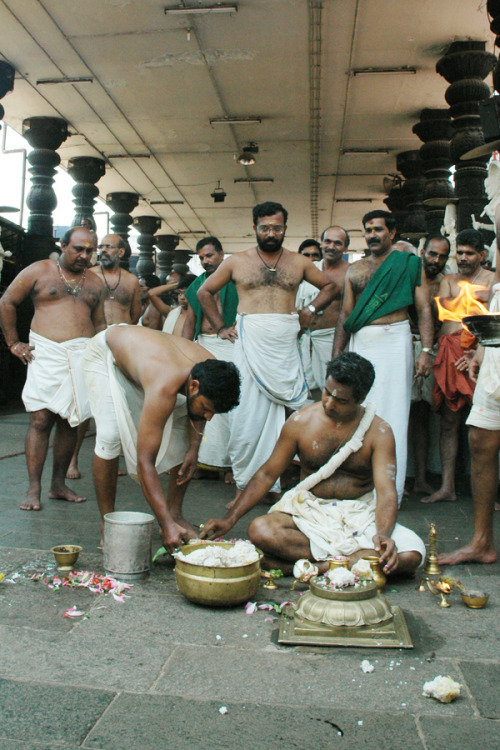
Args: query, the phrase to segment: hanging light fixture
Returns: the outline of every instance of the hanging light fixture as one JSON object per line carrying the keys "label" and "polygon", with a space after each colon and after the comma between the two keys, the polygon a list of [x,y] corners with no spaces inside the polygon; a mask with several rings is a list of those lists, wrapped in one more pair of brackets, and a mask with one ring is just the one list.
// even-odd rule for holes
{"label": "hanging light fixture", "polygon": [[237,162],[245,166],[249,166],[255,164],[256,160],[254,155],[258,153],[259,149],[258,145],[254,142],[249,142],[247,146],[244,147],[242,151],[237,158]]}
{"label": "hanging light fixture", "polygon": [[224,202],[227,194],[224,190],[220,185],[220,181],[218,181],[218,185],[217,186],[211,194],[212,199],[213,197],[214,203]]}

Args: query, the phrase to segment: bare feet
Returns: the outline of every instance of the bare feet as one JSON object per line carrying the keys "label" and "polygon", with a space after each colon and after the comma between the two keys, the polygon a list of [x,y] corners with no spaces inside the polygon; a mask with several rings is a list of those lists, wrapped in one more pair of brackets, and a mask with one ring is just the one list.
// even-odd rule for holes
{"label": "bare feet", "polygon": [[496,511],[500,511],[500,503],[496,502],[495,502],[494,506],[494,510]]}
{"label": "bare feet", "polygon": [[224,472],[224,483],[228,485],[233,485],[236,483],[235,482],[232,470],[227,470],[229,471]]}
{"label": "bare feet", "polygon": [[453,552],[440,554],[438,557],[438,563],[441,565],[455,565],[469,562],[486,564],[496,562],[497,556],[494,546],[485,548],[475,545],[471,542],[470,544],[458,549]]}
{"label": "bare feet", "polygon": [[70,502],[78,503],[85,502],[87,498],[79,496],[64,484],[60,488],[51,488],[48,495],[49,499],[57,499],[64,500]]}
{"label": "bare feet", "polygon": [[415,493],[420,493],[428,495],[432,495],[434,488],[425,480],[415,480],[415,482],[412,491]]}
{"label": "bare feet", "polygon": [[124,469],[119,469],[118,472],[118,476],[127,476],[127,471],[123,470]]}
{"label": "bare feet", "polygon": [[74,464],[70,464],[67,471],[66,476],[67,479],[71,479],[75,480],[81,478],[81,473],[79,470],[78,466]]}
{"label": "bare feet", "polygon": [[457,497],[455,493],[442,489],[435,492],[429,496],[421,499],[420,503],[421,502],[425,504],[431,504],[437,502],[452,502],[456,501]]}
{"label": "bare feet", "polygon": [[25,501],[20,505],[20,509],[30,511],[41,511],[41,506],[39,492],[35,490],[36,491],[28,491]]}

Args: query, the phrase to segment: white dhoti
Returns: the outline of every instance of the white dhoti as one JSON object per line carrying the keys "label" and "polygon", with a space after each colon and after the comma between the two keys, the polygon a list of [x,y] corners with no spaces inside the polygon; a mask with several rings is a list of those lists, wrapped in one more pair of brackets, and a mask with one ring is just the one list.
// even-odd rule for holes
{"label": "white dhoti", "polygon": [[[234,345],[234,362],[239,369],[242,380],[240,404],[229,413],[230,436],[229,453],[237,488],[243,489],[255,473],[269,457],[275,447],[285,420],[285,406],[295,410],[301,408],[307,401],[307,388],[298,349],[298,335],[300,327],[297,314],[269,314],[242,314],[237,317],[236,326],[239,337]],[[279,492],[279,480],[271,488],[271,492]]]}
{"label": "white dhoti", "polygon": [[391,427],[395,437],[397,466],[396,485],[399,506],[402,499],[406,474],[407,456],[407,437],[413,370],[413,358],[412,339],[408,320],[385,325],[369,325],[362,328],[350,338],[349,351],[355,352],[372,362],[375,370],[375,381],[366,399],[376,404],[377,415],[386,421]]}
{"label": "white dhoti", "polygon": [[162,328],[162,332],[173,334],[175,326],[182,312],[182,307],[178,306],[170,311],[165,320]]}
{"label": "white dhoti", "polygon": [[[203,438],[199,449],[198,462],[205,468],[226,469],[230,468],[229,445],[230,434],[228,413],[215,414],[210,421],[206,423]],[[199,334],[197,342],[218,359],[233,362],[234,344],[215,335]]]}
{"label": "white dhoti", "polygon": [[29,338],[30,345],[35,347],[33,354],[35,358],[28,366],[26,383],[23,390],[22,397],[27,413],[46,409],[68,421],[71,426],[75,427],[90,417],[91,413],[83,377],[82,357],[89,338],[81,337],[62,342],[56,342],[31,331]]}
{"label": "white dhoti", "polygon": [[[84,374],[91,410],[96,423],[96,439],[95,454],[108,461],[119,456],[122,447],[125,458],[127,470],[133,477],[137,477],[137,431],[144,400],[144,391],[127,379],[115,364],[113,355],[106,342],[106,331],[102,331],[88,342],[83,358]],[[182,463],[189,446],[189,441],[186,398],[178,394],[175,409],[165,424],[162,441],[155,462],[158,473],[162,473]]]}
{"label": "white dhoti", "polygon": [[[335,555],[351,555],[361,549],[373,549],[373,538],[377,532],[375,512],[376,508],[375,492],[371,491],[354,500],[341,500],[317,498],[309,491],[319,483],[332,476],[348,457],[361,449],[365,435],[371,425],[375,412],[374,403],[367,403],[364,414],[354,434],[346,445],[331,457],[327,463],[316,472],[308,476],[294,488],[285,493],[279,501],[269,509],[269,513],[280,512],[291,515],[296,526],[309,539],[311,552],[314,560],[322,560]],[[398,552],[418,551],[424,561],[425,556],[425,544],[413,531],[396,523],[391,536],[395,543]]]}
{"label": "white dhoti", "polygon": [[307,385],[310,390],[317,388],[312,367],[311,354],[310,330],[305,330],[300,337],[299,342],[299,351],[300,355],[305,378]]}
{"label": "white dhoti", "polygon": [[335,328],[330,328],[318,329],[310,331],[311,351],[311,362],[314,379],[316,383],[316,387],[323,390],[326,378],[326,366],[332,359],[332,352]]}
{"label": "white dhoti", "polygon": [[[483,360],[480,369],[474,393],[472,406],[466,424],[488,430],[496,431],[500,429],[500,349],[495,347],[485,347]],[[493,296],[490,303],[489,309],[491,313],[500,312],[500,284],[494,284],[493,289]]]}

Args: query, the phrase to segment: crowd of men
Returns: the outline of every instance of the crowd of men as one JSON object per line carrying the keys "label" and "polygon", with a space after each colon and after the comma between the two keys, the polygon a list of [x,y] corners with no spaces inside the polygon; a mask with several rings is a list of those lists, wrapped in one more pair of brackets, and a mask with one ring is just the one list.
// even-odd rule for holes
{"label": "crowd of men", "polygon": [[[322,571],[331,555],[347,555],[352,565],[362,555],[378,553],[385,571],[412,573],[425,557],[425,546],[415,533],[397,523],[397,512],[405,492],[408,434],[415,447],[415,490],[425,503],[455,500],[455,467],[460,426],[468,418],[475,531],[470,545],[441,557],[442,563],[494,562],[493,513],[497,493],[500,440],[500,355],[463,334],[460,313],[452,314],[468,287],[471,298],[497,310],[496,274],[482,267],[487,257],[480,233],[471,229],[457,234],[457,273],[445,273],[451,245],[443,235],[427,236],[420,255],[407,243],[395,243],[397,230],[394,215],[377,209],[362,217],[367,247],[363,259],[348,263],[349,233],[340,226],[326,227],[319,242],[308,238],[295,253],[284,247],[288,215],[281,203],[265,202],[252,209],[256,245],[226,258],[217,237],[204,237],[195,247],[204,272],[195,277],[179,266],[163,284],[151,273],[139,279],[120,265],[131,254],[127,241],[116,234],[106,235],[98,246],[95,231],[75,226],[62,237],[60,258],[39,261],[22,270],[0,299],[0,321],[9,350],[29,368],[22,399],[31,417],[25,447],[30,486],[20,509],[41,510],[41,479],[52,428],[56,424],[50,497],[75,502],[85,501],[65,483],[79,477],[78,452],[91,415],[97,424],[92,476],[101,517],[115,508],[119,458],[122,451],[129,475],[137,477],[159,524],[161,538],[169,552],[198,534],[182,513],[183,498],[191,478],[201,469],[223,472],[225,482],[236,484],[236,493],[223,518],[206,521],[201,537],[210,539],[227,533],[241,517],[267,496],[274,498],[269,512],[251,522],[248,537],[265,552],[264,565],[290,572],[299,557],[315,560]],[[430,410],[439,412],[442,486],[435,492],[427,480]],[[29,296],[35,305],[29,342],[18,341],[17,306]],[[297,457],[300,464],[300,483],[283,494],[279,480]],[[159,477],[169,473],[166,496]],[[98,264],[90,264],[97,249]]]}

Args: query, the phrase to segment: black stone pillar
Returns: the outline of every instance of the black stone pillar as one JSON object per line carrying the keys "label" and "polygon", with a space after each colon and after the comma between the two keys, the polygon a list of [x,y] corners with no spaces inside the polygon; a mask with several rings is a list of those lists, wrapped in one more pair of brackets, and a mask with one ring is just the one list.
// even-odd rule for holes
{"label": "black stone pillar", "polygon": [[420,114],[420,120],[413,127],[413,132],[424,142],[420,149],[420,153],[425,180],[423,199],[427,232],[432,234],[439,233],[443,225],[445,210],[448,203],[454,200],[454,189],[450,179],[451,156],[450,151],[450,141],[453,134],[450,111],[444,109],[423,109]]}
{"label": "black stone pillar", "polygon": [[27,157],[30,167],[32,185],[26,200],[30,213],[28,221],[28,234],[48,239],[47,248],[52,245],[53,229],[52,213],[57,205],[56,195],[52,187],[56,168],[60,163],[60,157],[55,150],[66,140],[68,134],[67,123],[64,119],[52,117],[30,117],[23,120],[23,135],[33,149]]}
{"label": "black stone pillar", "polygon": [[136,268],[138,274],[156,273],[156,269],[154,259],[154,249],[155,239],[154,235],[161,225],[161,218],[154,216],[147,215],[135,217],[133,221],[134,226],[140,234],[138,239],[139,257]]}
{"label": "black stone pillar", "polygon": [[76,184],[72,187],[72,193],[74,197],[75,214],[72,220],[72,226],[81,226],[85,220],[89,221],[91,225],[95,228],[94,213],[95,200],[99,194],[99,190],[95,184],[105,173],[105,162],[103,159],[89,156],[81,156],[70,159],[68,163],[68,172],[74,180]]}
{"label": "black stone pillar", "polygon": [[[6,94],[14,89],[14,81],[15,71],[14,67],[7,62],[3,61],[0,61],[0,99],[2,99]],[[2,120],[5,112],[3,107],[0,103],[0,120]]]}
{"label": "black stone pillar", "polygon": [[128,239],[129,235],[129,229],[132,224],[133,220],[131,213],[137,206],[139,201],[140,196],[136,193],[126,192],[113,192],[106,195],[106,203],[114,213],[110,220],[113,233],[120,235],[123,239]]}
{"label": "black stone pillar", "polygon": [[174,252],[179,242],[180,238],[176,235],[163,234],[154,236],[154,245],[158,248],[157,261],[159,279],[164,283],[172,268],[174,261]]}
{"label": "black stone pillar", "polygon": [[422,170],[422,164],[419,149],[397,153],[397,169],[405,178],[401,191],[401,196],[404,206],[404,217],[402,225],[398,227],[398,232],[403,238],[416,239],[426,234],[425,210],[422,202],[425,184],[425,180]]}
{"label": "black stone pillar", "polygon": [[465,161],[460,160],[461,155],[485,143],[478,112],[478,102],[488,99],[490,94],[489,87],[483,80],[493,68],[496,62],[496,56],[485,50],[486,43],[478,41],[458,41],[451,44],[445,55],[437,62],[436,69],[450,84],[445,93],[446,100],[450,107],[450,113],[453,119],[454,134],[451,140],[451,159],[456,168],[454,177],[457,202],[457,231],[472,227],[472,216],[478,220],[488,200],[484,185],[487,172],[485,165],[489,156],[479,157]]}

